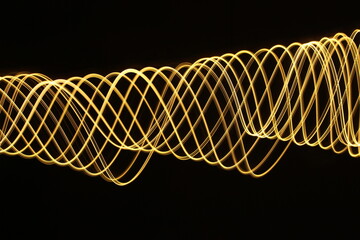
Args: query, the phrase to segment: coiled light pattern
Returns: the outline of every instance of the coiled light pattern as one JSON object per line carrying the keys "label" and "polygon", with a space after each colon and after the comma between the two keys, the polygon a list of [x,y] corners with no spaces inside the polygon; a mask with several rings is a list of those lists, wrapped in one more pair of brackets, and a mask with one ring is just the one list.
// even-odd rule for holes
{"label": "coiled light pattern", "polygon": [[140,70],[132,69],[111,73],[105,76],[94,74],[66,79],[52,79],[42,74],[22,74],[0,77],[0,153],[25,157],[35,157],[44,163],[71,167],[93,176],[100,176],[119,185],[129,184],[141,173],[153,154],[170,154],[181,160],[190,159],[220,166],[224,169],[236,169],[243,173],[258,177],[268,173],[284,154],[290,144],[317,146],[339,153],[346,151],[353,157],[360,156],[360,76],[359,46],[356,42],[359,30],[348,36],[340,32],[333,37],[303,44],[295,43],[288,46],[277,45],[269,49],[262,49],[255,52],[245,51],[200,59],[193,63],[183,63],[175,68],[166,66],[161,68],[147,67]]}

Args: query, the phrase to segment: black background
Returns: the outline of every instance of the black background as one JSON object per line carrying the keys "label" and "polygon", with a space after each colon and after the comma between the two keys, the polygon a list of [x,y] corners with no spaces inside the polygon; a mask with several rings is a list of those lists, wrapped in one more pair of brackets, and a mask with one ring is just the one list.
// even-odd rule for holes
{"label": "black background", "polygon": [[[360,160],[349,157],[347,153],[339,155],[317,148],[292,146],[274,170],[264,177],[258,179],[199,163],[178,160],[171,156],[154,156],[143,173],[133,184],[123,187],[65,168],[43,165],[36,160],[0,155],[0,188],[1,192],[0,217],[0,239],[33,237],[51,239],[127,239],[139,236],[172,239],[246,239],[250,236],[272,236],[290,239],[308,237],[315,233],[321,236],[329,235],[341,238],[359,233]],[[128,68],[169,65],[174,66],[184,61],[193,61],[201,57],[210,56],[247,49],[252,51],[277,44],[289,44],[294,41],[304,42],[332,35],[339,31],[349,34],[360,25],[360,18],[356,6],[330,1],[322,3],[289,1],[281,3],[252,1],[234,3],[226,1],[167,1],[160,3],[149,1],[99,1],[95,2],[63,0],[40,2],[26,1],[0,5],[0,75],[13,74],[22,71],[43,73],[54,78],[63,78],[95,72],[103,74]]]}

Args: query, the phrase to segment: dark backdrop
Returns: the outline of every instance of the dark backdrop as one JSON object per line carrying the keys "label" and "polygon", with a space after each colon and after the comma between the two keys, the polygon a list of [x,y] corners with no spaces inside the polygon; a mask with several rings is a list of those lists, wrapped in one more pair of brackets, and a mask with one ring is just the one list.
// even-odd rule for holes
{"label": "dark backdrop", "polygon": [[[342,239],[345,235],[358,234],[360,189],[360,161],[345,154],[338,155],[316,148],[293,146],[271,173],[260,179],[256,179],[233,172],[224,171],[206,164],[178,160],[171,156],[154,156],[143,173],[135,182],[125,187],[120,187],[66,168],[43,165],[36,160],[0,155],[0,202],[1,234],[7,239],[20,236],[53,239],[82,239],[86,237],[104,239],[127,239],[131,236],[159,237],[169,239],[230,239],[261,235],[282,236],[290,240],[297,236],[308,237],[314,233],[335,235]],[[322,3],[289,1],[281,4],[268,1],[264,3],[256,1],[234,3],[226,1],[166,1],[159,3],[148,1],[99,1],[92,3],[85,1],[60,0],[39,2],[27,1],[14,1],[0,6],[0,75],[12,74],[22,71],[43,73],[55,78],[63,78],[95,72],[103,74],[128,68],[139,68],[150,65],[156,66],[169,65],[174,66],[184,61],[193,61],[201,57],[210,56],[247,49],[252,51],[277,44],[289,44],[294,41],[304,42],[332,35],[339,31],[349,34],[360,25],[360,19],[355,6],[329,1]]]}

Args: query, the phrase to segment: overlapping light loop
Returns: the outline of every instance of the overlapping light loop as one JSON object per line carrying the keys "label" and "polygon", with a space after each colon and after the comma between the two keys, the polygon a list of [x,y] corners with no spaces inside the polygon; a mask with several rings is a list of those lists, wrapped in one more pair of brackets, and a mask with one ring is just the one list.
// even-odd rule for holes
{"label": "overlapping light loop", "polygon": [[94,74],[66,79],[52,79],[42,74],[22,74],[0,77],[0,153],[39,159],[42,163],[69,166],[93,176],[100,176],[119,185],[129,184],[141,173],[153,154],[170,154],[181,160],[190,159],[220,166],[225,169],[237,169],[242,173],[258,177],[268,173],[284,154],[290,144],[317,146],[339,153],[346,151],[353,157],[360,157],[360,65],[359,30],[355,30],[350,37],[340,32],[332,37],[302,44],[294,43],[288,46],[277,45],[269,49],[262,49],[255,52],[245,51],[200,59],[193,63],[183,63],[175,68],[166,66],[161,68],[147,67],[140,70],[132,69],[111,73],[105,76]]}

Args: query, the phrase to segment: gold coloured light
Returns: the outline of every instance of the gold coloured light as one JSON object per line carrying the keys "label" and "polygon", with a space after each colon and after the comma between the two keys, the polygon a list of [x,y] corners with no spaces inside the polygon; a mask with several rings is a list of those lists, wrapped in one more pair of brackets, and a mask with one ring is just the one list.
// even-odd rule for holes
{"label": "gold coloured light", "polygon": [[45,164],[55,164],[83,171],[92,176],[100,176],[119,185],[129,184],[141,173],[153,154],[170,154],[181,160],[190,159],[220,166],[224,169],[235,169],[258,178],[269,172],[284,154],[290,144],[317,146],[339,153],[346,151],[353,157],[360,157],[360,49],[358,43],[358,29],[349,37],[341,32],[332,37],[306,43],[294,43],[288,46],[277,45],[269,49],[261,49],[255,52],[243,51],[233,54],[203,58],[193,63],[183,63],[175,68],[166,66],[161,68],[147,67],[140,70],[132,69],[111,73],[105,76],[94,74],[66,79],[53,79],[38,73],[0,77],[0,153],[30,158],[35,157]]}

